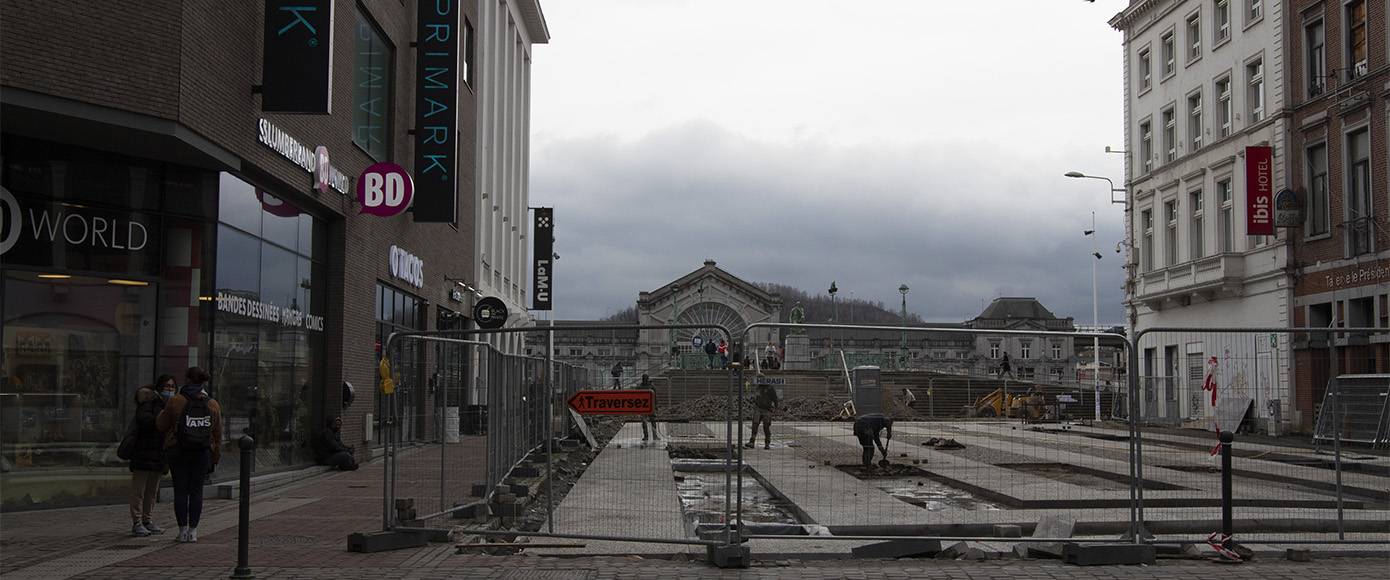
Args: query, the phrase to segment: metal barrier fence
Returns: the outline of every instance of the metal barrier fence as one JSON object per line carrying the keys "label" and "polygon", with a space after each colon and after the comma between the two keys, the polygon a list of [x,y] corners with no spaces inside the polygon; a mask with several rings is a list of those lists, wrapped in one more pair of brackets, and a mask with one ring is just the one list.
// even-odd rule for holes
{"label": "metal barrier fence", "polygon": [[[1150,329],[1137,334],[1130,360],[1140,378],[1134,403],[1136,435],[1142,438],[1135,462],[1143,485],[1137,487],[1141,500],[1139,520],[1161,540],[1197,542],[1205,533],[1219,532],[1223,515],[1219,449],[1230,447],[1233,508],[1241,528],[1258,532],[1305,534],[1293,542],[1339,543],[1348,541],[1347,532],[1376,533],[1384,543],[1390,504],[1390,464],[1374,439],[1384,420],[1390,375],[1352,375],[1371,388],[1354,391],[1361,408],[1323,403],[1336,397],[1338,379],[1376,367],[1378,343],[1382,359],[1387,336],[1385,329],[1358,328],[1330,329],[1216,329]],[[1361,445],[1334,450],[1323,445],[1340,436]],[[1337,536],[1313,539],[1306,534],[1333,533]],[[1321,425],[1326,438],[1315,437],[1314,425]],[[1233,441],[1223,444],[1217,434],[1225,432]]]}
{"label": "metal barrier fence", "polygon": [[[1327,348],[1312,338],[1317,329],[1163,329],[1143,332],[1135,341],[1103,334],[1124,346],[1128,385],[1077,382],[1065,373],[1033,373],[1032,379],[854,368],[852,388],[845,388],[843,372],[784,369],[682,370],[676,365],[625,368],[618,385],[652,389],[659,414],[647,421],[595,418],[569,423],[564,401],[578,390],[613,388],[605,369],[624,355],[561,366],[542,359],[501,355],[477,340],[490,331],[410,334],[387,340],[445,343],[469,350],[457,385],[431,377],[402,377],[405,383],[435,380],[439,389],[462,389],[442,399],[485,406],[487,428],[470,433],[468,419],[450,426],[447,408],[398,412],[393,419],[437,430],[433,439],[389,444],[383,510],[392,511],[400,499],[414,499],[414,511],[384,515],[385,529],[447,528],[459,523],[467,533],[535,535],[592,540],[599,553],[640,553],[634,545],[688,545],[719,553],[776,545],[768,550],[819,550],[832,540],[862,545],[887,538],[1000,541],[1040,544],[1078,536],[1093,542],[1198,544],[1233,522],[1241,542],[1387,543],[1390,539],[1390,465],[1384,452],[1351,440],[1331,456],[1310,437],[1311,414],[1348,405],[1323,405],[1317,380],[1365,368],[1362,350]],[[1095,339],[1096,333],[888,327],[856,327],[906,336],[960,334],[954,344],[1032,346],[1015,356],[1016,364],[1079,364],[1074,341]],[[853,420],[834,416],[850,400],[864,413],[877,406],[894,419],[884,464],[865,464]],[[586,466],[555,459],[554,450],[589,445],[573,429],[619,422]],[[755,391],[761,383],[780,391],[784,408],[748,448]],[[524,498],[536,485],[553,490],[557,477],[575,480],[564,499],[526,506]],[[1384,344],[1384,329],[1342,329],[1348,344]],[[1233,436],[1231,470],[1221,469],[1214,426]],[[622,327],[597,326],[504,331],[566,333]],[[747,327],[813,330],[827,326],[760,323]],[[530,519],[498,531],[488,517]],[[918,407],[906,407],[901,390],[916,391]],[[679,325],[640,327],[644,331],[689,327]],[[650,386],[633,383],[643,373],[652,377]]]}

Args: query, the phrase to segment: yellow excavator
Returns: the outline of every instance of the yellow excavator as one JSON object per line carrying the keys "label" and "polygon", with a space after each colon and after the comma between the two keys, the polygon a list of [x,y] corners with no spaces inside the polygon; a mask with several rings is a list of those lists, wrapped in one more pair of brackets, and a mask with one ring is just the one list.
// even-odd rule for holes
{"label": "yellow excavator", "polygon": [[1001,389],[996,390],[976,400],[973,405],[966,409],[968,415],[977,417],[990,418],[1001,416],[1006,416],[1012,418],[1022,418],[1030,421],[1042,418],[1045,414],[1045,397],[1041,393],[1030,391],[1026,394],[1017,396],[1008,394]]}

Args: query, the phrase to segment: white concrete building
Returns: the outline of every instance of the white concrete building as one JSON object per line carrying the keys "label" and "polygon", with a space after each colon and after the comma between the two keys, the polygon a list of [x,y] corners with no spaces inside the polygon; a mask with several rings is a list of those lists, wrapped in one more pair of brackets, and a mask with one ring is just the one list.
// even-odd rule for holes
{"label": "white concrete building", "polygon": [[[505,304],[509,315],[507,326],[530,325],[528,288],[529,280],[529,146],[532,46],[549,42],[549,32],[538,0],[503,0],[479,3],[480,30],[476,31],[481,58],[478,63],[476,90],[478,103],[476,227],[476,288],[482,295],[499,297]],[[523,350],[521,336],[508,334],[506,338],[492,339],[502,352],[518,353]]]}
{"label": "white concrete building", "polygon": [[[1290,114],[1285,104],[1284,2],[1280,0],[1134,0],[1109,23],[1124,34],[1125,72],[1127,303],[1129,336],[1154,327],[1287,327],[1291,322],[1292,289],[1287,234],[1280,229],[1273,235],[1247,235],[1247,146],[1272,147],[1272,192],[1288,187],[1287,169]],[[1144,398],[1141,414],[1153,420],[1179,422],[1201,418],[1211,410],[1189,404],[1201,394],[1203,363],[1217,348],[1198,339],[1156,335],[1139,344],[1139,372],[1146,388],[1159,390]],[[1287,352],[1273,359],[1288,360]]]}

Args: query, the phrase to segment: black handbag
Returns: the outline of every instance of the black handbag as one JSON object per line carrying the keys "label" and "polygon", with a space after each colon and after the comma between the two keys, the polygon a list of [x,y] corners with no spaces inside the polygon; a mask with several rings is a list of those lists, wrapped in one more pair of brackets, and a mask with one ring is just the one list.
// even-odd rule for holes
{"label": "black handbag", "polygon": [[136,443],[137,438],[138,426],[135,419],[133,417],[116,452],[117,457],[122,460],[129,460],[132,458]]}

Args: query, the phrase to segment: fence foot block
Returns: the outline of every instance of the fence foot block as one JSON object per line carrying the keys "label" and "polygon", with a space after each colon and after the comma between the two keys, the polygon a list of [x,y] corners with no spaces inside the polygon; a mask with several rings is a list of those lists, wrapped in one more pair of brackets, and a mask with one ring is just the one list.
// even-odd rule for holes
{"label": "fence foot block", "polygon": [[348,551],[363,553],[369,553],[406,548],[418,548],[428,544],[427,534],[419,532],[378,531],[380,532],[356,533],[350,534],[348,538]]}
{"label": "fence foot block", "polygon": [[708,545],[707,550],[709,562],[720,568],[747,568],[751,566],[751,549],[744,545]]}
{"label": "fence foot block", "polygon": [[1063,545],[1062,558],[1064,562],[1081,566],[1096,565],[1141,564],[1154,564],[1156,557],[1156,550],[1153,545],[1143,544],[1087,544],[1067,543]]}
{"label": "fence foot block", "polygon": [[893,540],[851,548],[851,553],[856,558],[896,558],[926,556],[933,556],[942,551],[942,546],[940,540],[917,540]]}

